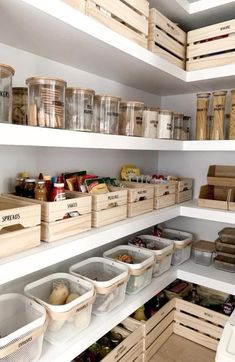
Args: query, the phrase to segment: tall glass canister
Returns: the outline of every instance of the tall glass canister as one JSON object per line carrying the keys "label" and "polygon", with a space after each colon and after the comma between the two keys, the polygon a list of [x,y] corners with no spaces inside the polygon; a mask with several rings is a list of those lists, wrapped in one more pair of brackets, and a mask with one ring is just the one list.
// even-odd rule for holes
{"label": "tall glass canister", "polygon": [[142,136],[142,127],[143,119],[144,103],[142,102],[131,101],[127,102],[122,102],[120,105],[120,123],[119,132],[121,135],[132,136],[138,136],[138,137]]}
{"label": "tall glass canister", "polygon": [[26,125],[27,123],[27,116],[28,96],[28,89],[25,87],[13,87],[12,90],[12,122],[13,124]]}
{"label": "tall glass canister", "polygon": [[230,107],[230,113],[229,130],[229,139],[234,140],[235,138],[235,90],[231,90]]}
{"label": "tall glass canister", "polygon": [[[95,101],[98,103],[96,105],[99,109],[100,129],[100,133],[111,134],[117,135],[118,134],[119,122],[119,107],[121,99],[121,98],[115,96],[105,95],[99,95],[101,96],[97,96]],[[98,105],[99,102],[99,107]]]}
{"label": "tall glass canister", "polygon": [[209,104],[210,93],[201,93],[197,94],[197,105],[196,124],[196,140],[206,140],[207,138],[207,116]]}
{"label": "tall glass canister", "polygon": [[0,64],[0,122],[3,123],[11,123],[12,121],[12,76],[14,75],[15,71],[11,66],[3,64]]}
{"label": "tall glass canister", "polygon": [[227,91],[217,91],[212,93],[213,95],[213,123],[211,135],[211,139],[214,140],[224,140],[224,130],[225,122],[224,124],[225,113],[225,109],[226,97]]}

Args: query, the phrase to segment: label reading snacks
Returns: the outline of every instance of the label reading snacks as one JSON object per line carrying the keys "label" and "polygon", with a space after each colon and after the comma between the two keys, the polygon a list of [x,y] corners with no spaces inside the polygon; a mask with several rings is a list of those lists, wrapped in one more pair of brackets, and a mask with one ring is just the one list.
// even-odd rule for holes
{"label": "label reading snacks", "polygon": [[16,220],[20,219],[20,214],[10,214],[12,215],[8,215],[2,216],[2,222],[13,221],[11,220]]}

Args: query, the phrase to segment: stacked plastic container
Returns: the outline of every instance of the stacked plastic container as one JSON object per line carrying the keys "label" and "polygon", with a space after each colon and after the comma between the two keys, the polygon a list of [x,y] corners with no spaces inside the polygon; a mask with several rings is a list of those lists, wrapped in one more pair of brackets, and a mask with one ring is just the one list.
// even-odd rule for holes
{"label": "stacked plastic container", "polygon": [[220,238],[216,240],[216,250],[215,267],[222,270],[230,272],[235,272],[235,228],[224,228],[218,233]]}

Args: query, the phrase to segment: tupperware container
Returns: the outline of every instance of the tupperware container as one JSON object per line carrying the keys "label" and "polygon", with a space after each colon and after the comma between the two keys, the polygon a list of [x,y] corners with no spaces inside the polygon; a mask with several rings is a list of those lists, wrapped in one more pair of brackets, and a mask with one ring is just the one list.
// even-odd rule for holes
{"label": "tupperware container", "polygon": [[235,255],[234,255],[227,253],[218,252],[216,253],[217,259],[218,260],[225,262],[230,263],[235,265]]}
{"label": "tupperware container", "polygon": [[234,255],[235,255],[235,245],[221,242],[220,239],[218,239],[215,241],[216,251],[224,253],[228,253]]}
{"label": "tupperware container", "polygon": [[230,244],[235,245],[235,228],[225,228],[221,230],[218,234],[221,242]]}
{"label": "tupperware container", "polygon": [[[49,342],[55,345],[63,344],[88,326],[91,318],[92,305],[95,299],[95,292],[94,287],[90,282],[66,273],[56,273],[26,285],[24,290],[26,295],[35,300],[46,308],[49,316],[49,322],[47,330],[45,334],[45,339]],[[75,293],[79,296],[66,304],[49,304],[48,301],[50,295],[55,287],[62,283],[67,286],[69,293]]]}
{"label": "tupperware container", "polygon": [[[142,245],[138,247],[141,247],[151,250],[153,252],[155,259],[155,263],[153,267],[153,277],[156,277],[162,274],[170,268],[171,264],[172,255],[174,246],[174,242],[173,241],[154,236],[150,235],[141,235],[141,236],[136,237],[141,239],[142,241],[146,246]],[[133,246],[137,247],[139,246],[135,244],[134,240],[136,239],[133,239],[127,243],[130,245],[135,245]]]}
{"label": "tupperware container", "polygon": [[177,230],[171,229],[163,229],[162,237],[166,239],[168,239],[174,241],[174,251],[172,259],[172,265],[179,265],[181,264],[190,258],[192,241],[193,239],[193,235],[189,233]]}
{"label": "tupperware container", "polygon": [[194,242],[193,248],[194,260],[196,264],[200,264],[206,266],[210,266],[212,262],[212,257],[215,250],[215,244],[216,243],[202,240],[200,240],[195,243]]}
{"label": "tupperware container", "polygon": [[218,269],[229,272],[235,272],[235,264],[227,263],[229,262],[222,261],[217,257],[214,259],[215,267]]}
{"label": "tupperware container", "polygon": [[154,256],[152,252],[143,248],[139,248],[132,246],[125,245],[121,245],[104,252],[103,256],[106,258],[113,260],[113,259],[117,260],[117,258],[121,255],[127,254],[129,256],[133,259],[133,264],[120,261],[117,262],[123,265],[128,266],[129,270],[130,278],[127,284],[126,294],[135,294],[137,293],[151,283],[153,270],[154,260]]}
{"label": "tupperware container", "polygon": [[28,362],[35,362],[39,360],[42,351],[43,337],[47,324],[46,311],[44,307],[24,296],[19,294],[12,293],[8,294],[0,295],[0,311],[1,309],[0,318],[0,362],[17,362],[21,361]]}
{"label": "tupperware container", "polygon": [[119,263],[112,261],[99,257],[90,258],[71,266],[69,270],[71,274],[85,278],[94,284],[97,293],[95,302],[93,308],[92,313],[96,315],[102,315],[112,310],[124,301],[125,297],[126,287],[128,279],[128,267],[124,266]]}

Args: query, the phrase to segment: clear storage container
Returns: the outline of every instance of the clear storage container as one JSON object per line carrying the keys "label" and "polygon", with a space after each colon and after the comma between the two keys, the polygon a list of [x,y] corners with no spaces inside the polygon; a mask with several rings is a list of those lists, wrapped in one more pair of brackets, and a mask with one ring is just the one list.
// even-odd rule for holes
{"label": "clear storage container", "polygon": [[224,253],[228,253],[234,255],[235,255],[235,243],[234,245],[232,244],[225,243],[220,241],[220,239],[218,239],[215,241],[216,251]]}
{"label": "clear storage container", "polygon": [[[45,339],[49,342],[56,345],[64,344],[88,326],[90,322],[92,308],[95,298],[95,292],[94,287],[90,282],[66,273],[55,273],[25,286],[25,294],[45,307],[49,316],[49,322],[47,330],[45,334]],[[68,292],[65,296],[64,304],[59,304],[59,300],[64,290],[59,287],[66,285]],[[52,294],[53,293],[53,304],[49,303],[49,298]],[[71,301],[66,302],[66,298],[70,295]],[[71,293],[75,293],[76,294],[71,296]]]}
{"label": "clear storage container", "polygon": [[[127,294],[135,294],[137,293],[151,283],[153,270],[154,260],[154,256],[152,252],[143,248],[138,248],[133,246],[121,245],[104,252],[103,256],[108,259],[113,260],[113,259],[118,260],[120,264],[128,266],[129,270],[130,278],[128,282],[126,290]],[[128,263],[120,261],[120,257],[124,255],[128,255],[132,259],[133,263]]]}
{"label": "clear storage container", "polygon": [[193,244],[193,251],[195,263],[200,264],[206,266],[210,266],[212,262],[212,257],[215,250],[215,244],[216,243],[207,241],[201,240],[200,240]]}
{"label": "clear storage container", "polygon": [[224,121],[225,115],[225,109],[226,97],[227,91],[217,91],[212,93],[213,95],[213,122],[211,135],[211,139],[214,140],[224,140],[224,129],[225,125]]}
{"label": "clear storage container", "polygon": [[140,102],[130,101],[128,102],[122,102],[120,105],[120,119],[119,134],[129,136],[142,136],[143,110],[144,112],[144,103]]}
{"label": "clear storage container", "polygon": [[14,75],[15,71],[11,66],[3,64],[0,64],[0,122],[3,123],[11,123],[12,121],[12,76]]}
{"label": "clear storage container", "polygon": [[183,114],[175,113],[173,113],[173,139],[176,140],[181,140],[182,133],[183,131]]}
{"label": "clear storage container", "polygon": [[214,260],[215,267],[218,269],[229,272],[235,272],[235,264],[230,263],[220,260],[217,256]]}
{"label": "clear storage container", "polygon": [[217,252],[216,255],[217,253],[216,257],[217,255],[217,260],[219,260],[225,262],[230,263],[235,265],[235,255],[227,253],[221,252]]}
{"label": "clear storage container", "polygon": [[157,137],[157,138],[164,139],[170,139],[172,136],[172,112],[167,110],[159,110],[158,115]]}
{"label": "clear storage container", "polygon": [[235,138],[235,90],[231,90],[230,105],[230,112],[229,129],[229,138],[230,140],[234,140]]}
{"label": "clear storage container", "polygon": [[94,257],[83,261],[71,266],[69,270],[71,274],[85,278],[94,284],[96,291],[96,299],[95,303],[93,307],[92,313],[96,315],[102,315],[112,310],[124,301],[125,297],[126,287],[128,279],[128,267],[121,265],[117,262],[108,260],[100,257]]}
{"label": "clear storage container", "polygon": [[207,138],[207,116],[209,104],[210,93],[201,93],[197,94],[197,105],[196,124],[196,140],[206,140]]}
{"label": "clear storage container", "polygon": [[111,134],[117,135],[118,134],[119,122],[119,107],[121,99],[121,98],[115,96],[105,95],[98,95],[100,96],[96,96],[95,101],[96,107],[99,112],[99,118],[96,114],[96,119],[98,118],[100,121],[100,133]]}
{"label": "clear storage container", "polygon": [[222,229],[218,234],[221,242],[230,244],[235,245],[235,228],[231,228],[227,227],[227,228]]}
{"label": "clear storage container", "polygon": [[158,114],[159,110],[160,109],[151,107],[149,108],[145,108],[143,112],[143,117],[142,132],[142,136],[148,138],[157,138],[157,132],[158,118]]}
{"label": "clear storage container", "polygon": [[39,360],[41,355],[43,342],[43,337],[47,322],[46,311],[44,307],[24,296],[19,294],[12,293],[8,294],[0,295],[0,336],[1,334],[0,343],[0,362],[17,362],[21,361],[28,362],[35,362]]}
{"label": "clear storage container", "polygon": [[182,231],[171,229],[163,229],[162,237],[166,239],[173,240],[174,242],[174,251],[172,259],[172,265],[179,265],[183,263],[190,258],[192,241],[193,239],[193,235],[189,233]]}
{"label": "clear storage container", "polygon": [[28,85],[28,125],[33,126],[47,127],[56,128],[65,128],[65,92],[66,82],[60,79],[52,78],[35,77],[31,77],[26,80],[26,84]]}
{"label": "clear storage container", "polygon": [[92,128],[92,132],[99,133],[100,133],[100,96],[96,95],[94,97],[93,113]]}
{"label": "clear storage container", "polygon": [[189,140],[190,138],[191,121],[191,117],[187,116],[183,116],[183,126],[181,132],[181,140]]}
{"label": "clear storage container", "polygon": [[[174,246],[174,242],[173,241],[150,235],[141,235],[136,237],[138,238],[136,239],[141,239],[142,242],[140,247],[143,247],[152,251],[154,255],[155,259],[155,263],[153,267],[153,277],[157,277],[165,272],[170,268],[171,264],[172,255]],[[139,246],[135,244],[135,237],[133,240],[129,241],[128,245],[133,245],[137,247]]]}
{"label": "clear storage container", "polygon": [[95,91],[90,89],[83,89],[74,87],[66,88],[66,128],[73,130],[92,132],[93,110],[93,102]]}
{"label": "clear storage container", "polygon": [[27,123],[27,114],[28,94],[28,89],[25,87],[13,87],[12,90],[12,122],[13,124],[26,125]]}

